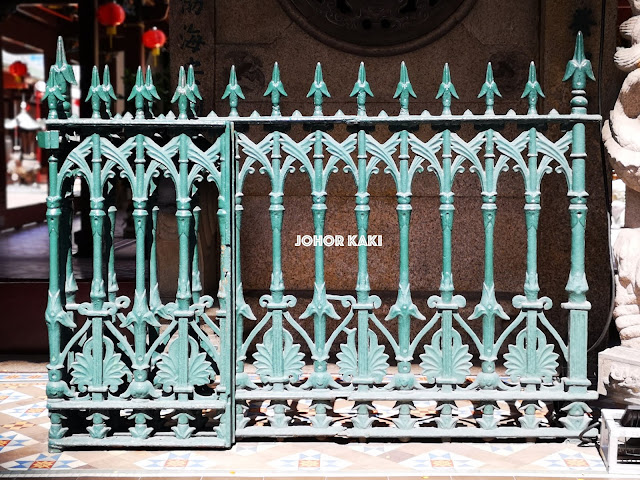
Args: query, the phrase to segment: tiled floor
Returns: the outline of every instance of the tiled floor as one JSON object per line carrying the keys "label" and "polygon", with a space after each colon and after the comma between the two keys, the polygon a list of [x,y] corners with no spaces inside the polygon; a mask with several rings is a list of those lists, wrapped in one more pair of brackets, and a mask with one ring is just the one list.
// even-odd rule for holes
{"label": "tiled floor", "polygon": [[228,451],[207,450],[203,451],[71,451],[58,454],[48,454],[46,445],[49,422],[46,409],[45,387],[46,375],[40,372],[24,373],[0,373],[0,478],[33,478],[47,476],[72,479],[109,477],[142,478],[178,477],[183,478],[322,478],[420,479],[515,478],[625,478],[621,476],[608,476],[595,447],[581,447],[571,442],[517,443],[438,443],[391,443],[331,441],[325,442],[241,442]]}

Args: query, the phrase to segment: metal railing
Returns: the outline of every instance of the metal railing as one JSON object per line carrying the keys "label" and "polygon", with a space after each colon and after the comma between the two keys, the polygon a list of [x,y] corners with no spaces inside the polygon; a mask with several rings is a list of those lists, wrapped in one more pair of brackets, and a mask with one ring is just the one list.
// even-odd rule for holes
{"label": "metal railing", "polygon": [[[528,102],[527,114],[495,114],[494,102],[500,94],[489,63],[479,96],[487,102],[484,113],[452,114],[451,103],[458,96],[446,64],[437,97],[442,101],[442,113],[410,114],[409,101],[415,95],[404,62],[395,96],[400,102],[399,115],[367,115],[366,100],[372,93],[362,64],[351,94],[357,105],[356,115],[324,113],[323,98],[329,95],[319,63],[308,96],[313,98],[313,115],[281,115],[280,100],[286,93],[276,64],[266,93],[272,100],[272,115],[238,116],[237,105],[244,97],[233,68],[223,98],[229,101],[230,115],[196,118],[194,105],[201,99],[192,69],[181,69],[173,100],[179,113],[153,116],[153,102],[158,99],[150,69],[139,73],[129,99],[135,101],[135,112],[112,116],[110,105],[115,98],[106,67],[102,83],[95,67],[89,97],[93,113],[87,120],[70,116],[69,86],[76,82],[59,40],[56,63],[50,69],[45,97],[49,106],[48,130],[39,135],[40,146],[49,150],[50,193],[46,204],[50,238],[50,290],[46,316],[50,345],[48,404],[51,419],[50,448],[137,446],[229,447],[240,437],[342,436],[404,438],[429,437],[575,437],[589,422],[587,400],[596,398],[587,378],[586,356],[589,303],[586,298],[585,253],[586,192],[585,187],[585,124],[601,118],[587,113],[586,80],[594,78],[580,33],[564,79],[572,83],[571,113],[538,114],[536,106],[542,91],[532,62],[523,96]],[[315,244],[313,298],[298,318],[291,313],[298,299],[287,293],[282,268],[282,238],[285,180],[292,171],[307,173],[311,184],[313,235],[324,236],[328,181],[332,175],[350,175],[356,187],[357,281],[353,295],[327,293],[324,274],[325,253],[322,241]],[[565,176],[571,223],[571,263],[565,304],[568,320],[566,337],[545,316],[553,301],[539,292],[537,251],[541,180],[554,169]],[[455,292],[452,274],[453,181],[466,166],[480,178],[484,232],[484,277],[481,300],[467,319],[460,313],[467,300]],[[524,291],[511,300],[518,315],[510,319],[496,298],[494,280],[494,231],[499,175],[512,168],[523,176],[527,249]],[[398,297],[385,319],[378,317],[382,299],[371,294],[368,267],[369,204],[369,179],[381,169],[395,181],[399,238]],[[413,303],[409,281],[409,238],[413,182],[434,173],[439,186],[442,251],[440,291],[423,305]],[[270,289],[252,309],[243,296],[240,261],[242,203],[245,180],[257,170],[268,177],[272,268]],[[171,180],[175,194],[179,269],[175,302],[162,303],[158,286],[156,186],[162,176]],[[114,248],[115,205],[109,192],[118,175],[131,187],[136,241],[135,296],[118,295]],[[220,237],[220,285],[216,300],[203,294],[199,269],[198,235],[200,216],[198,190],[203,181],[213,183],[219,192],[217,209]],[[72,185],[77,176],[88,185],[93,245],[93,275],[89,299],[78,301],[71,256]],[[333,125],[345,125],[348,132],[341,141],[329,133]],[[457,133],[466,123],[475,126],[475,136],[467,140]],[[545,131],[550,124],[559,124],[563,132],[552,140]],[[479,415],[464,415],[460,401],[474,406]],[[507,124],[518,130],[514,137],[500,131]],[[298,136],[295,126],[304,126],[306,133]]]}

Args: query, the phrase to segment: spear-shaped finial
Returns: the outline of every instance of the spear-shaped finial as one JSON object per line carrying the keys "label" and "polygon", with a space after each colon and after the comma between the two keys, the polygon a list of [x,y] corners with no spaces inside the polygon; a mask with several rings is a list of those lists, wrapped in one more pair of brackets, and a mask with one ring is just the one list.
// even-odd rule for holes
{"label": "spear-shaped finial", "polygon": [[366,74],[364,62],[361,61],[358,74],[358,79],[355,84],[350,95],[351,97],[356,96],[357,106],[358,107],[357,114],[362,116],[366,116],[366,108],[365,104],[367,95],[373,97],[373,94],[371,90],[368,82],[366,79]]}
{"label": "spear-shaped finial", "polygon": [[537,114],[536,103],[537,105],[538,96],[545,98],[540,85],[537,79],[535,63],[532,61],[530,65],[529,72],[528,80],[521,98],[528,97],[529,108],[528,113],[533,115]]}
{"label": "spear-shaped finial", "polygon": [[583,36],[582,32],[578,32],[573,57],[567,64],[563,81],[572,78],[572,92],[573,96],[571,101],[572,113],[586,113],[586,108],[588,103],[585,94],[586,83],[588,78],[595,81],[595,77],[593,73],[591,62],[585,57]]}
{"label": "spear-shaped finial", "polygon": [[265,92],[264,91],[264,96],[271,95],[272,109],[272,116],[281,116],[280,107],[280,95],[287,96],[287,94],[285,90],[282,82],[280,78],[280,74],[279,67],[277,62],[275,62],[273,67],[272,78]]}
{"label": "spear-shaped finial", "polygon": [[236,66],[232,65],[229,78],[229,82],[223,94],[222,99],[229,97],[230,112],[229,116],[238,116],[237,105],[238,107],[238,98],[244,99],[245,98],[240,86],[237,82],[235,67]]}
{"label": "spear-shaped finial", "polygon": [[136,113],[135,118],[140,119],[144,119],[144,100],[150,101],[153,99],[145,87],[143,77],[142,71],[142,67],[139,66],[137,70],[135,83],[127,100],[128,101],[134,100],[135,102]]}
{"label": "spear-shaped finial", "polygon": [[191,88],[187,87],[185,70],[183,66],[181,66],[179,72],[179,77],[177,87],[170,103],[178,102],[179,119],[188,119],[187,110],[189,102],[196,103],[196,98]]}
{"label": "spear-shaped finial", "polygon": [[445,63],[443,70],[442,80],[435,99],[442,98],[443,109],[442,114],[445,115],[451,115],[451,109],[452,97],[459,98],[455,88],[451,80],[450,72],[448,63]]}
{"label": "spear-shaped finial", "polygon": [[[202,97],[199,91],[199,89],[195,80],[195,75],[193,65],[190,64],[188,70],[187,77],[186,88],[190,90],[196,99],[202,100]],[[189,101],[190,108],[192,113],[194,117],[197,117],[195,110],[195,105],[196,101]]]}
{"label": "spear-shaped finial", "polygon": [[110,109],[112,99],[113,101],[117,100],[115,93],[110,81],[110,73],[108,65],[105,65],[103,72],[103,81],[101,86],[103,94],[103,98],[105,105],[106,112],[109,118],[113,117]]}
{"label": "spear-shaped finial", "polygon": [[64,82],[69,84],[76,85],[77,83],[72,67],[67,63],[63,40],[61,36],[59,36],[57,41],[56,56],[56,60],[54,66],[54,70],[57,75],[56,81],[64,91],[65,87]]}
{"label": "spear-shaped finial", "polygon": [[148,101],[148,106],[149,112],[152,118],[154,118],[153,109],[153,99],[160,100],[160,98],[158,94],[155,86],[153,83],[152,72],[151,67],[152,66],[148,65],[145,78],[145,89],[148,94],[150,98]]}
{"label": "spear-shaped finial", "polygon": [[403,60],[401,64],[400,75],[400,79],[397,85],[397,88],[393,97],[394,99],[399,97],[400,105],[400,115],[406,115],[410,112],[408,110],[409,104],[409,100],[410,96],[417,98],[417,97],[410,82],[406,65]]}
{"label": "spear-shaped finial", "polygon": [[100,115],[100,106],[102,94],[102,90],[99,78],[98,66],[94,66],[92,70],[92,74],[91,83],[85,102],[91,100],[92,112],[92,118],[97,119],[101,118]]}
{"label": "spear-shaped finial", "polygon": [[494,100],[495,96],[501,97],[501,93],[499,91],[496,82],[495,84],[491,63],[489,62],[487,66],[485,81],[478,96],[480,98],[485,97],[486,105],[486,109],[485,114],[493,114],[494,112],[493,105],[494,107]]}
{"label": "spear-shaped finial", "polygon": [[48,119],[58,119],[58,102],[64,102],[65,98],[55,80],[55,73],[54,66],[51,64],[48,78],[46,83],[45,92],[41,101],[47,100],[47,104],[49,109]]}
{"label": "spear-shaped finial", "polygon": [[60,94],[64,96],[64,100],[62,102],[62,110],[67,118],[71,115],[71,104],[68,100],[67,90],[69,84],[76,85],[77,83],[72,67],[67,62],[64,47],[64,43],[62,37],[59,36],[57,41],[56,54],[56,61],[53,70],[55,72],[54,79],[55,83],[59,86]]}
{"label": "spear-shaped finial", "polygon": [[314,116],[322,116],[323,114],[322,110],[323,96],[330,97],[331,96],[323,79],[321,63],[319,61],[316,66],[314,80],[308,93],[307,98],[313,95],[314,107]]}
{"label": "spear-shaped finial", "polygon": [[568,62],[563,80],[565,81],[572,77],[572,85],[573,89],[584,89],[586,85],[586,79],[588,78],[595,81],[595,77],[592,68],[591,63],[585,56],[583,35],[580,30],[577,35],[573,58]]}

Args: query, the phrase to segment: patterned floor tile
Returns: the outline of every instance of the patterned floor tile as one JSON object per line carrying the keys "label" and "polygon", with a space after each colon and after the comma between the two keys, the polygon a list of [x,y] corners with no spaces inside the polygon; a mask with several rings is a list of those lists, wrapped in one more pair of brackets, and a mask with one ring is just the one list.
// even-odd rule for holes
{"label": "patterned floor tile", "polygon": [[9,470],[33,470],[72,469],[82,467],[85,463],[65,453],[60,454],[36,454],[32,455],[8,462],[0,464],[0,467]]}
{"label": "patterned floor tile", "polygon": [[216,463],[206,457],[190,452],[169,452],[152,457],[135,463],[138,467],[148,470],[204,470],[212,468]]}
{"label": "patterned floor tile", "polygon": [[400,445],[396,444],[357,444],[349,445],[348,446],[350,449],[373,456],[378,456],[387,453],[400,447]]}
{"label": "patterned floor tile", "polygon": [[568,448],[554,453],[535,462],[532,465],[543,467],[546,469],[559,469],[575,471],[605,471],[606,469],[600,457],[595,455],[592,455]]}
{"label": "patterned floor tile", "polygon": [[277,446],[274,444],[256,444],[250,445],[245,444],[243,445],[239,444],[232,447],[231,452],[243,456],[251,456],[255,454],[272,448]]}
{"label": "patterned floor tile", "polygon": [[0,433],[0,453],[5,453],[9,451],[21,448],[27,446],[32,445],[40,443],[39,442],[31,438],[16,432],[8,432],[4,433]]}
{"label": "patterned floor tile", "polygon": [[306,450],[268,462],[269,466],[276,470],[309,472],[314,471],[335,471],[344,469],[352,463],[339,458],[327,455],[315,450]]}
{"label": "patterned floor tile", "polygon": [[18,422],[14,422],[0,425],[3,428],[12,431],[24,429],[29,428],[36,426],[35,424],[25,421],[16,421]]}
{"label": "patterned floor tile", "polygon": [[0,405],[11,403],[32,398],[31,396],[15,390],[9,389],[0,390]]}
{"label": "patterned floor tile", "polygon": [[461,455],[440,449],[438,449],[407,459],[399,464],[417,470],[442,470],[446,469],[455,470],[468,470],[475,469],[485,464],[484,463]]}
{"label": "patterned floor tile", "polygon": [[508,456],[521,451],[530,447],[530,444],[501,444],[481,443],[473,444],[473,448],[477,448],[491,453],[503,456]]}
{"label": "patterned floor tile", "polygon": [[47,373],[0,373],[0,382],[7,382],[30,381],[45,381],[46,383],[48,377]]}
{"label": "patterned floor tile", "polygon": [[1,413],[23,420],[28,420],[47,416],[46,402],[43,401],[32,404],[16,407],[6,410],[2,410]]}

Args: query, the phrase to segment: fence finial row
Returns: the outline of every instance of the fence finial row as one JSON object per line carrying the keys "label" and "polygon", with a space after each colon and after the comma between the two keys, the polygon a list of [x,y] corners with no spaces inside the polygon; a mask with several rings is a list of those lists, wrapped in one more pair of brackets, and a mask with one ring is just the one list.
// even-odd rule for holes
{"label": "fence finial row", "polygon": [[[48,119],[70,118],[69,85],[77,85],[73,70],[66,59],[62,37],[58,37],[55,64],[51,66],[43,100],[47,100],[49,109]],[[585,113],[587,104],[584,90],[587,78],[595,81],[591,63],[585,56],[583,35],[578,31],[573,57],[567,65],[563,80],[572,79],[573,95],[571,103],[573,113]],[[170,103],[178,103],[179,119],[189,119],[188,111],[196,118],[195,103],[202,98],[195,79],[194,67],[190,65],[185,72],[185,67],[180,67],[177,87]],[[135,119],[146,119],[146,112],[153,118],[153,101],[161,100],[153,83],[151,68],[147,68],[145,77],[140,66],[128,101],[135,100]],[[97,66],[93,69],[91,86],[85,101],[91,101],[93,119],[101,119],[101,106],[104,102],[107,117],[112,118],[110,106],[116,97],[110,81],[109,69],[105,65],[102,84],[99,79]],[[409,115],[409,97],[418,98],[409,79],[407,67],[403,60],[400,67],[400,77],[393,98],[398,98],[400,105],[399,115]],[[323,116],[323,99],[331,97],[323,77],[321,64],[317,63],[313,82],[306,97],[313,97],[314,116]],[[435,98],[442,101],[442,115],[451,115],[452,98],[460,98],[451,79],[449,65],[445,62],[441,82]],[[537,77],[535,63],[531,62],[526,85],[522,95],[528,102],[528,115],[537,115],[537,104],[539,97],[545,97]],[[271,96],[272,111],[270,116],[281,116],[280,101],[282,96],[287,96],[277,61],[273,68],[272,77],[263,96]],[[358,72],[358,76],[350,95],[356,99],[358,116],[366,116],[366,97],[374,95],[366,78],[365,65],[361,63]],[[238,82],[235,67],[231,66],[229,80],[221,99],[229,99],[229,117],[238,117],[238,102],[245,97]],[[495,97],[501,95],[495,82],[491,63],[487,63],[485,81],[477,98],[485,98],[486,107],[485,114],[494,114]]]}

